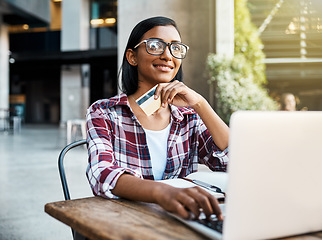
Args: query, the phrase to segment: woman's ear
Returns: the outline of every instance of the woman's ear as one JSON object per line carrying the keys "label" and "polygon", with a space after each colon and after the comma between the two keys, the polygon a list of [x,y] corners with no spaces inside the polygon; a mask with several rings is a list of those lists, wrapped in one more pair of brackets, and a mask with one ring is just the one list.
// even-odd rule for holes
{"label": "woman's ear", "polygon": [[135,52],[131,49],[127,49],[126,54],[126,58],[129,64],[133,66],[137,66],[136,56]]}

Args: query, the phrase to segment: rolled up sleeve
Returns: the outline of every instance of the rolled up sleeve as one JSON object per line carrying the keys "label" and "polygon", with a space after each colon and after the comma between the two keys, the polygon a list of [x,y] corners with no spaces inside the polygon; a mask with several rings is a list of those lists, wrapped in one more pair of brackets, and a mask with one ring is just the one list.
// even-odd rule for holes
{"label": "rolled up sleeve", "polygon": [[225,172],[227,171],[227,167],[229,160],[228,154],[229,150],[229,147],[225,148],[227,149],[222,150],[215,144],[208,130],[202,121],[200,119],[199,128],[199,135],[198,139],[199,143],[199,163],[206,165],[213,171],[221,171]]}
{"label": "rolled up sleeve", "polygon": [[111,191],[116,185],[118,178],[124,173],[128,173],[138,177],[142,178],[141,174],[131,169],[118,166],[113,149],[113,123],[108,119],[107,113],[98,108],[96,109],[89,108],[87,112],[87,125],[86,123],[87,130],[88,156],[88,166],[86,172],[86,174],[94,195],[102,196],[106,198],[117,198]]}

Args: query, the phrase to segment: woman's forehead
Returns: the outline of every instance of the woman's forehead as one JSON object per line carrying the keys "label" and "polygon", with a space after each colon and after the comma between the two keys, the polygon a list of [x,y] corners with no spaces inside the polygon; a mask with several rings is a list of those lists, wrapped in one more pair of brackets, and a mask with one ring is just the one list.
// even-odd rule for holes
{"label": "woman's forehead", "polygon": [[142,39],[154,38],[158,38],[167,41],[181,41],[181,38],[179,33],[175,27],[171,25],[166,25],[168,26],[157,26],[151,29],[144,34]]}

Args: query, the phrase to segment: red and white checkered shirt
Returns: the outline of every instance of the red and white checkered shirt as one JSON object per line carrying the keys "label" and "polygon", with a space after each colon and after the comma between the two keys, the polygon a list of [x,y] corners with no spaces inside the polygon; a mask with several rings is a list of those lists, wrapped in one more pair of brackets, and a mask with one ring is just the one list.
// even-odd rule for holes
{"label": "red and white checkered shirt", "polygon": [[[145,133],[143,128],[134,114],[131,109],[126,95],[123,93],[110,99],[100,100],[91,105],[87,111],[87,136],[89,159],[89,164],[86,173],[94,194],[108,198],[113,198],[115,197],[111,192],[120,176],[125,172],[144,179],[153,179],[152,166]],[[212,171],[226,171],[228,159],[228,148],[223,151],[218,148],[213,141],[206,127],[198,115],[190,108],[179,108],[171,105],[171,127],[168,142],[167,164],[163,175],[163,179],[177,178],[182,178],[193,172],[197,171],[198,163],[206,164]]]}

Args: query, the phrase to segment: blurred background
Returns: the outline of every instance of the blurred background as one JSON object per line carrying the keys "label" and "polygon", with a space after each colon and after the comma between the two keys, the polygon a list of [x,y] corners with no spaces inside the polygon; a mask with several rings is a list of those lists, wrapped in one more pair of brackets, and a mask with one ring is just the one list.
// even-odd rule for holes
{"label": "blurred background", "polygon": [[[84,122],[87,107],[96,100],[110,97],[120,92],[118,75],[126,42],[131,30],[139,21],[148,17],[161,15],[172,18],[176,21],[181,32],[182,39],[190,48],[187,58],[183,62],[184,82],[203,95],[227,123],[231,114],[237,110],[280,110],[283,93],[292,93],[295,97],[297,110],[322,111],[322,0],[162,0],[156,1],[138,0],[0,0],[0,207],[0,239],[71,239],[70,229],[42,212],[45,202],[63,200],[57,169],[58,152],[70,141],[83,138]],[[74,159],[85,158],[83,165],[72,161],[71,167],[79,169],[70,173],[77,184],[75,196],[91,195],[85,178],[86,150],[80,149]]]}
{"label": "blurred background", "polygon": [[[187,1],[161,1],[157,4],[141,0],[135,2],[123,0],[67,0],[0,0],[0,7],[0,64],[0,109],[12,108],[16,111],[11,113],[21,116],[25,123],[43,123],[64,124],[68,119],[83,118],[88,105],[98,99],[112,96],[118,92],[118,73],[125,43],[132,27],[141,19],[157,15],[165,15],[176,20],[182,33],[182,40],[190,46],[189,56],[184,62],[185,82],[209,99],[207,79],[204,74],[206,57],[209,52],[232,55],[234,46],[234,1],[218,2],[214,0],[207,0],[200,2],[191,0]],[[257,0],[241,1],[247,5],[252,23],[258,28],[258,35],[262,43],[262,48],[266,70],[267,87],[271,96],[278,98],[282,92],[293,92],[300,100],[301,107],[306,107],[310,110],[322,110],[321,66],[322,62],[322,4],[320,0]]]}

